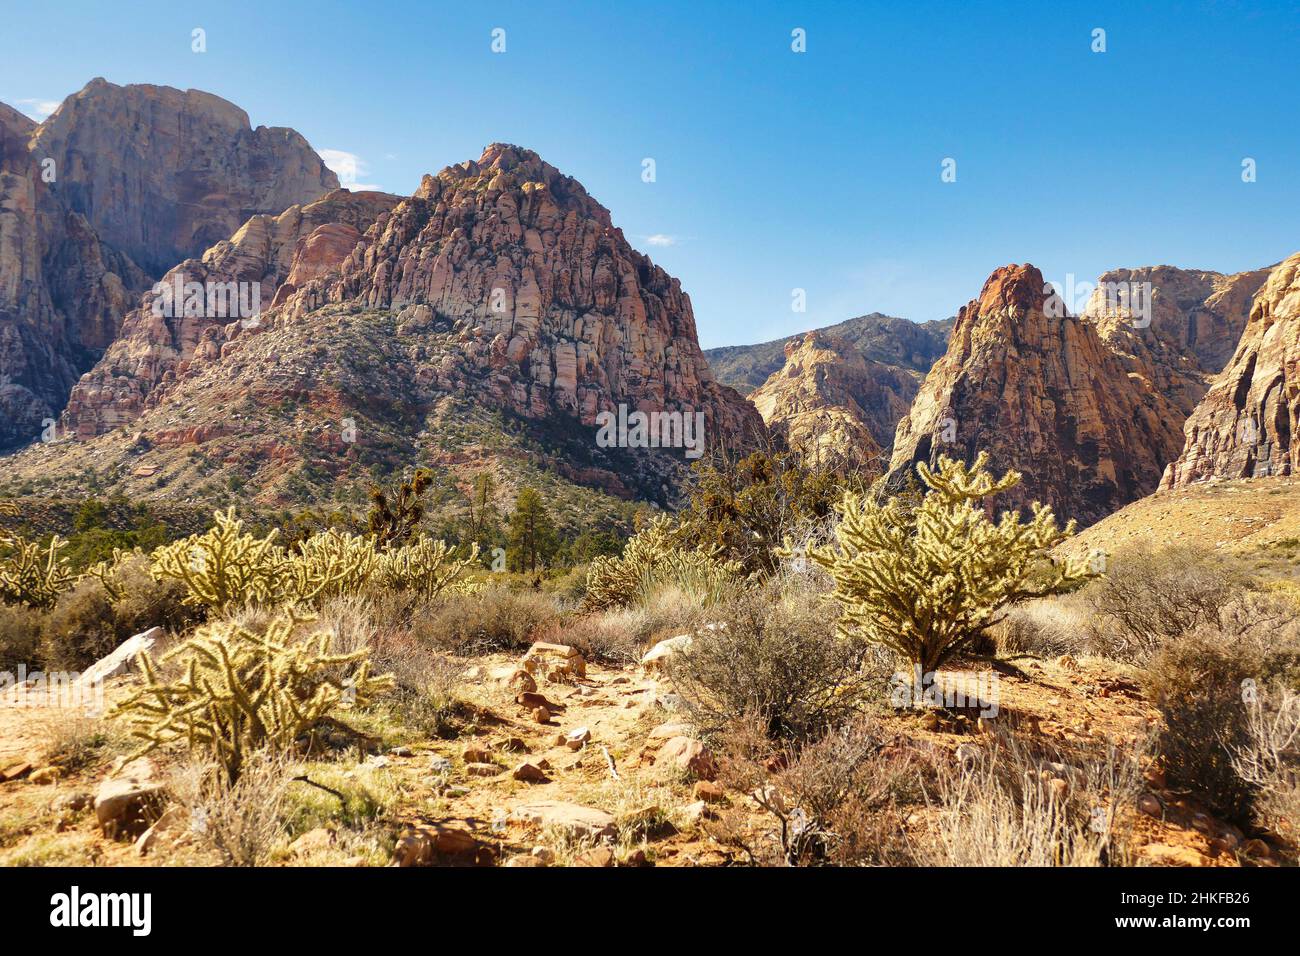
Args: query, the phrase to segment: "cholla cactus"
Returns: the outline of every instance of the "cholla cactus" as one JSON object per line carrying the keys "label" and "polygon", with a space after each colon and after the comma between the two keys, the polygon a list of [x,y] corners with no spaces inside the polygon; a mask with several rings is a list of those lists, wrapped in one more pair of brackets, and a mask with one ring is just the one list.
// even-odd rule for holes
{"label": "cholla cactus", "polygon": [[443,541],[420,536],[404,546],[389,549],[379,553],[374,577],[378,584],[389,589],[413,591],[427,598],[433,598],[449,590],[465,590],[467,583],[458,581],[463,572],[477,562],[478,550],[477,544],[472,545],[468,556],[462,559],[455,559],[453,549]]}
{"label": "cholla cactus", "polygon": [[684,550],[673,538],[673,521],[666,516],[659,516],[628,541],[622,555],[617,558],[602,557],[595,560],[589,569],[583,605],[586,609],[604,609],[643,601],[655,589],[666,584],[672,584],[703,598],[706,603],[716,600],[726,585],[738,578],[739,564],[721,561],[717,547],[704,550]]}
{"label": "cholla cactus", "polygon": [[88,567],[79,580],[87,578],[92,578],[98,581],[113,601],[119,600],[124,594],[117,577],[126,561],[143,556],[143,552],[138,547],[126,551],[115,547],[111,557]]}
{"label": "cholla cactus", "polygon": [[392,675],[371,676],[367,648],[348,654],[331,654],[332,635],[327,630],[303,641],[293,639],[294,628],[308,620],[286,612],[276,617],[261,634],[226,621],[200,627],[193,636],[162,657],[162,662],[181,666],[181,676],[171,683],[160,678],[158,663],[146,652],[139,656],[146,686],[111,710],[110,716],[131,723],[133,735],[143,742],[136,757],[180,740],[192,750],[208,751],[233,784],[250,754],[263,748],[286,753],[299,739],[323,719],[338,723],[330,714],[338,709],[362,704],[393,686]]}
{"label": "cholla cactus", "polygon": [[221,610],[246,603],[271,604],[280,596],[284,554],[274,546],[275,530],[263,539],[243,532],[243,522],[235,518],[233,508],[225,512],[216,511],[214,526],[203,534],[196,534],[161,547],[153,551],[151,569],[154,579],[173,578],[181,581],[189,591],[185,603]]}
{"label": "cholla cactus", "polygon": [[286,598],[301,603],[317,602],[329,597],[357,591],[369,582],[380,560],[372,539],[330,529],[311,536],[301,543],[298,553],[286,556],[282,564],[281,585]]}
{"label": "cholla cactus", "polygon": [[1017,600],[1053,594],[1096,575],[1081,558],[1050,562],[1045,552],[1073,533],[1074,522],[1060,529],[1050,508],[1034,503],[1030,520],[1024,523],[1016,512],[1004,512],[996,524],[986,517],[981,500],[1015,486],[1021,475],[1011,471],[998,480],[986,471],[987,455],[982,452],[971,466],[944,456],[932,472],[923,462],[917,469],[928,490],[919,506],[908,508],[896,497],[883,504],[857,494],[845,495],[834,546],[811,550],[810,556],[834,576],[835,596],[842,606],[841,633],[891,648],[924,676],[934,672],[996,622],[998,610]]}
{"label": "cholla cactus", "polygon": [[0,547],[11,552],[5,557],[0,557],[0,602],[8,604],[22,604],[35,608],[47,608],[53,605],[61,593],[73,584],[74,576],[67,559],[59,553],[67,543],[56,534],[45,547],[17,535],[0,535]]}

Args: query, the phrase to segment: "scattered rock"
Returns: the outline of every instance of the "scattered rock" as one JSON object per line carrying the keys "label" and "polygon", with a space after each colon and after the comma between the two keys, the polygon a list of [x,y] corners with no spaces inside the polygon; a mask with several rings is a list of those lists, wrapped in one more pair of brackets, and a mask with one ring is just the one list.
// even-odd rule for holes
{"label": "scattered rock", "polygon": [[513,819],[540,828],[554,827],[572,838],[592,840],[611,840],[617,836],[617,827],[612,815],[602,810],[560,801],[539,801],[516,807],[511,814]]}
{"label": "scattered rock", "polygon": [[134,667],[140,653],[151,651],[163,636],[164,632],[161,627],[154,627],[127,639],[109,654],[86,669],[77,680],[75,686],[84,688],[126,672]]}
{"label": "scattered rock", "polygon": [[492,754],[485,748],[471,744],[466,746],[463,752],[463,759],[468,763],[490,763],[492,760]]}
{"label": "scattered rock", "polygon": [[693,634],[685,634],[666,639],[655,644],[641,659],[640,664],[646,673],[662,673],[672,658],[687,649],[693,641]]}
{"label": "scattered rock", "polygon": [[516,737],[510,737],[500,743],[500,749],[506,752],[516,753],[529,751],[526,743],[522,738]]}
{"label": "scattered rock", "polygon": [[532,674],[522,668],[513,672],[507,682],[508,686],[518,694],[536,692],[537,688],[537,684]]}
{"label": "scattered rock", "polygon": [[546,706],[539,706],[533,710],[531,715],[533,720],[540,724],[546,724],[550,722],[551,718],[551,712]]}
{"label": "scattered rock", "polygon": [[335,841],[335,835],[333,831],[323,827],[317,827],[301,835],[289,845],[289,852],[296,856],[306,855],[325,851],[332,847]]}
{"label": "scattered rock", "polygon": [[144,856],[156,849],[163,840],[169,838],[174,840],[185,835],[188,831],[190,820],[189,811],[181,807],[174,806],[167,809],[152,826],[145,830],[135,842],[134,847],[139,855]]}
{"label": "scattered rock", "polygon": [[702,780],[711,780],[716,776],[717,768],[713,756],[703,743],[692,738],[682,736],[671,738],[662,745],[656,759],[656,764],[662,759]]}
{"label": "scattered rock", "polygon": [[503,865],[510,868],[525,867],[539,868],[547,866],[547,864],[536,856],[528,854],[518,854],[507,859]]}
{"label": "scattered rock", "polygon": [[932,711],[928,711],[920,718],[920,725],[922,729],[933,732],[940,730],[941,722],[938,714]]}
{"label": "scattered rock", "polygon": [[563,745],[574,751],[582,749],[591,739],[591,735],[590,730],[584,726],[574,729],[564,736],[563,741]]}
{"label": "scattered rock", "polygon": [[599,847],[579,854],[573,859],[573,865],[581,867],[613,867],[615,863],[615,856],[613,850],[607,847]]}
{"label": "scattered rock", "polygon": [[690,804],[686,805],[682,811],[682,816],[685,822],[690,825],[698,825],[713,814],[706,803],[702,799]]}
{"label": "scattered rock", "polygon": [[544,864],[549,865],[554,862],[555,856],[554,852],[550,848],[543,846],[535,846],[531,852],[532,856],[541,860]]}
{"label": "scattered rock", "polygon": [[34,771],[27,778],[29,783],[40,785],[52,784],[56,782],[60,779],[62,772],[60,768],[53,766],[47,766]]}
{"label": "scattered rock", "polygon": [[481,762],[469,763],[465,767],[467,775],[481,777],[490,777],[498,775],[502,772],[502,768],[495,763]]}
{"label": "scattered rock", "polygon": [[57,813],[69,813],[78,812],[92,806],[94,797],[85,791],[63,795],[55,799],[51,805],[51,809]]}
{"label": "scattered rock", "polygon": [[120,835],[136,836],[148,827],[161,813],[164,791],[163,785],[156,780],[153,764],[144,757],[124,765],[117,775],[102,782],[95,797],[94,807],[98,823],[107,837],[114,838]]}
{"label": "scattered rock", "polygon": [[1147,815],[1158,819],[1162,817],[1163,813],[1163,806],[1160,800],[1155,796],[1151,794],[1144,794],[1138,799],[1137,804],[1139,811]]}
{"label": "scattered rock", "polygon": [[398,866],[403,867],[422,865],[432,862],[436,857],[467,857],[473,855],[476,862],[485,862],[490,853],[471,833],[457,827],[438,825],[411,827],[400,836],[394,851],[394,859]]}
{"label": "scattered rock", "polygon": [[20,761],[0,769],[0,782],[10,781],[22,779],[32,772],[35,769],[32,763],[25,761]]}
{"label": "scattered rock", "polygon": [[548,778],[542,768],[535,764],[530,762],[523,762],[516,767],[512,773],[513,779],[525,782],[534,783],[541,783],[548,782]]}
{"label": "scattered rock", "polygon": [[724,788],[716,782],[705,780],[701,780],[694,785],[693,792],[694,797],[707,803],[719,803],[724,802],[726,798]]}

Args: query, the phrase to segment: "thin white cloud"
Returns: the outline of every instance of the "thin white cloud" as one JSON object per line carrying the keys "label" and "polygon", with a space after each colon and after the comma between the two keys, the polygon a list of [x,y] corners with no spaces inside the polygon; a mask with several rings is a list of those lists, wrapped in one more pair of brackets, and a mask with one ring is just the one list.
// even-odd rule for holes
{"label": "thin white cloud", "polygon": [[361,177],[369,175],[370,170],[367,162],[357,154],[343,150],[331,149],[321,149],[317,152],[327,167],[336,173],[342,187],[354,192],[363,191],[383,191],[383,187],[377,184],[358,182]]}
{"label": "thin white cloud", "polygon": [[642,237],[648,245],[658,247],[671,247],[676,245],[679,241],[679,237],[662,233],[644,236]]}
{"label": "thin white cloud", "polygon": [[55,100],[47,100],[36,98],[25,98],[17,100],[21,111],[38,122],[43,121],[59,107],[61,101]]}

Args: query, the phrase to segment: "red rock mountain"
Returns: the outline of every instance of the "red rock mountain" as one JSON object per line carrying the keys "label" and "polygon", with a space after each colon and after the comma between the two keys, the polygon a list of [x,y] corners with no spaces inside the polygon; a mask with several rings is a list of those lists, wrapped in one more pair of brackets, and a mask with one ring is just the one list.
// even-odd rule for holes
{"label": "red rock mountain", "polygon": [[1086,524],[1155,489],[1165,462],[1173,458],[1181,444],[1179,409],[1148,380],[1133,372],[1106,346],[1092,323],[1067,314],[1047,297],[1041,272],[1030,265],[1009,265],[994,271],[980,294],[960,311],[946,353],[929,372],[908,415],[898,426],[891,463],[891,482],[902,482],[920,460],[933,465],[942,453],[971,460],[980,449],[989,451],[995,470],[1015,468],[1025,479],[1006,499],[1008,505],[1026,505],[1034,499],[1052,504],[1059,515]]}
{"label": "red rock mountain", "polygon": [[288,320],[298,320],[325,304],[344,302],[392,310],[406,328],[457,328],[458,347],[445,351],[429,371],[438,387],[451,391],[470,389],[492,404],[535,419],[562,413],[591,426],[599,412],[616,410],[619,403],[649,411],[703,411],[712,440],[737,440],[760,426],[752,408],[732,390],[716,383],[700,350],[690,302],[679,282],[631,247],[606,210],[578,183],[527,149],[494,143],[478,158],[425,177],[415,195],[381,219],[340,269],[292,293],[277,311]]}
{"label": "red rock mountain", "polygon": [[78,386],[67,415],[74,439],[33,446],[10,459],[14,476],[59,475],[74,483],[87,468],[125,493],[191,500],[221,499],[230,487],[260,504],[362,500],[371,480],[417,465],[432,467],[448,499],[469,476],[491,469],[502,486],[538,485],[557,503],[557,519],[576,526],[612,503],[573,491],[576,484],[626,498],[673,502],[684,478],[685,448],[604,447],[598,439],[600,412],[700,413],[706,445],[748,446],[764,424],[752,405],[713,379],[698,344],[690,301],[678,282],[631,247],[605,210],[579,184],[525,149],[496,144],[474,160],[426,177],[415,195],[394,204],[391,196],[335,194],[277,217],[254,217],[236,236],[177,268],[219,280],[260,275],[273,304],[252,323],[228,317],[158,317],[147,295],[128,319],[119,342]]}
{"label": "red rock mountain", "polygon": [[1300,252],[1273,269],[1262,289],[1255,296],[1247,325],[1231,360],[1185,424],[1186,446],[1164,474],[1162,488],[1183,487],[1204,479],[1294,475],[1300,462],[1300,451],[1294,439],[1300,424],[1300,374],[1296,373],[1300,355]]}
{"label": "red rock mountain", "polygon": [[786,364],[749,396],[771,430],[785,437],[788,443],[824,461],[840,461],[869,475],[881,473],[887,463],[897,423],[907,413],[920,384],[917,378],[903,369],[868,360],[846,339],[813,331],[785,345]]}
{"label": "red rock mountain", "polygon": [[219,357],[224,342],[250,319],[229,306],[219,316],[206,309],[184,309],[184,299],[173,295],[178,283],[248,284],[243,302],[256,299],[262,309],[336,266],[350,254],[369,225],[399,202],[399,197],[377,192],[352,193],[341,188],[306,206],[294,205],[278,215],[254,215],[232,236],[209,248],[201,258],[182,261],[161,279],[162,292],[149,291],[125,319],[119,336],[103,357],[72,390],[63,419],[64,427],[84,439],[136,420],[147,405],[157,405],[178,375],[185,375],[193,358],[211,359]]}
{"label": "red rock mountain", "polygon": [[243,111],[211,94],[152,86],[117,86],[98,78],[69,98],[39,126],[8,107],[0,106],[0,449],[33,441],[62,409],[76,380],[115,339],[124,316],[164,271],[232,232],[252,214],[283,211],[288,205],[312,200],[338,182],[302,137],[288,129],[251,128]]}

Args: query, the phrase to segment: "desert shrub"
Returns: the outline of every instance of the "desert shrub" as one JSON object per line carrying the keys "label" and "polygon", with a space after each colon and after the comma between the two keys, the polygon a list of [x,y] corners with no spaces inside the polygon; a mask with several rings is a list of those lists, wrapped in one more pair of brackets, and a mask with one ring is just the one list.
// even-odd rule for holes
{"label": "desert shrub", "polygon": [[1082,560],[1049,561],[1045,552],[1073,533],[1073,522],[1060,530],[1050,509],[1037,504],[1027,524],[1014,512],[1004,512],[996,524],[984,515],[983,500],[1018,484],[1020,475],[1011,471],[998,480],[985,470],[988,455],[981,453],[972,465],[941,456],[936,472],[919,463],[918,471],[928,490],[918,506],[893,497],[883,504],[866,495],[846,494],[841,508],[842,519],[836,530],[837,546],[811,550],[810,556],[835,577],[835,596],[842,606],[841,631],[847,636],[892,649],[926,680],[956,654],[970,649],[996,622],[999,610],[1017,601],[1060,592],[1094,575]]}
{"label": "desert shrub", "polygon": [[[870,675],[861,670],[863,645],[837,636],[830,599],[819,595],[782,596],[765,589],[744,594],[717,609],[716,622],[698,631],[689,646],[669,660],[669,675],[691,716],[704,727],[717,728],[748,714],[761,721],[768,735],[778,738],[813,739],[842,722],[863,705],[865,695],[875,689],[878,700],[884,700],[884,675]],[[873,688],[871,676],[880,678],[880,688]]]}
{"label": "desert shrub", "polygon": [[1028,655],[1047,658],[1069,653],[1079,653],[1089,646],[1086,638],[1087,616],[1080,607],[1075,594],[1029,602],[1009,607],[1002,621],[991,630],[997,653],[1005,657]]}
{"label": "desert shrub", "polygon": [[1127,865],[1128,826],[1141,785],[1142,746],[1125,751],[1112,746],[1097,752],[1064,752],[1004,733],[988,748],[980,748],[968,760],[939,774],[930,800],[936,812],[933,829],[915,843],[918,863],[931,866],[1084,866]]}
{"label": "desert shrub", "polygon": [[629,540],[621,556],[598,558],[590,565],[583,602],[583,609],[598,610],[646,603],[659,588],[672,587],[692,595],[705,603],[716,603],[739,578],[739,564],[720,559],[721,549],[716,546],[705,547],[689,546],[677,537],[672,520],[666,516],[659,516]]}
{"label": "desert shrub", "polygon": [[838,462],[821,462],[797,452],[768,447],[737,459],[722,451],[694,465],[690,500],[681,517],[682,540],[697,548],[710,550],[723,560],[736,561],[744,574],[766,575],[775,571],[779,562],[777,550],[807,524],[828,519],[847,486]]}
{"label": "desert shrub", "polygon": [[1246,697],[1246,741],[1233,752],[1233,764],[1238,776],[1254,790],[1257,815],[1262,824],[1294,841],[1300,834],[1300,693],[1279,682]]}
{"label": "desert shrub", "polygon": [[38,611],[25,605],[0,605],[0,672],[13,672],[20,665],[32,666],[36,664],[44,616]]}
{"label": "desert shrub", "polygon": [[46,613],[42,626],[41,653],[47,666],[70,670],[83,669],[109,653],[127,638],[156,626],[178,633],[200,617],[197,609],[185,603],[186,591],[180,583],[171,579],[154,579],[149,572],[147,559],[142,556],[129,556],[102,577],[85,576],[74,587],[60,596],[55,606]]}
{"label": "desert shrub", "polygon": [[188,815],[187,837],[227,865],[249,867],[268,864],[285,839],[287,831],[283,819],[291,778],[291,770],[281,756],[263,752],[248,760],[239,779],[232,783],[216,764],[195,759],[183,767],[171,778],[169,791],[175,801]]}
{"label": "desert shrub", "polygon": [[582,615],[566,625],[563,634],[555,639],[576,647],[588,658],[613,663],[632,663],[638,660],[649,647],[659,640],[692,632],[713,619],[712,608],[705,605],[699,597],[687,594],[670,585],[658,588],[637,606],[624,606]]}
{"label": "desert shrub", "polygon": [[1251,745],[1248,700],[1260,688],[1278,681],[1293,687],[1300,672],[1300,629],[1294,604],[1286,600],[1246,594],[1220,612],[1217,620],[1160,647],[1149,659],[1143,675],[1144,689],[1162,714],[1164,726],[1157,740],[1169,783],[1192,791],[1224,817],[1240,821],[1249,817],[1256,788],[1239,774],[1233,758]]}
{"label": "desert shrub", "polygon": [[1215,623],[1220,612],[1246,584],[1238,569],[1227,558],[1184,545],[1157,550],[1146,543],[1132,545],[1111,558],[1106,576],[1090,583],[1082,593],[1094,616],[1088,630],[1090,650],[1098,655],[1140,664],[1161,646],[1202,625]]}
{"label": "desert shrub", "polygon": [[325,630],[308,639],[295,638],[294,631],[304,620],[287,613],[279,615],[263,630],[254,630],[227,622],[217,622],[200,627],[193,636],[162,656],[161,662],[181,671],[176,680],[162,680],[157,662],[148,654],[140,655],[145,679],[144,687],[114,707],[109,716],[125,720],[141,743],[139,755],[178,741],[205,753],[220,766],[230,783],[237,781],[248,757],[262,748],[284,754],[320,722],[339,723],[333,712],[366,703],[372,696],[392,688],[392,676],[372,677],[367,651],[333,654],[330,633]]}
{"label": "desert shrub", "polygon": [[796,866],[835,864],[907,865],[911,852],[903,835],[902,820],[905,806],[921,802],[923,782],[929,774],[928,761],[916,753],[887,746],[878,725],[868,720],[855,720],[802,747],[787,742],[774,747],[761,718],[752,715],[733,720],[719,737],[719,780],[729,789],[749,794],[775,825],[755,829],[745,823],[745,812],[722,813],[717,824],[709,828],[710,835],[723,844],[739,847],[754,864]]}
{"label": "desert shrub", "polygon": [[542,634],[555,629],[559,624],[561,612],[554,598],[544,593],[489,587],[473,593],[448,595],[443,601],[426,603],[414,613],[410,625],[411,636],[426,647],[457,654],[483,653],[499,650],[514,650],[527,648]]}
{"label": "desert shrub", "polygon": [[0,603],[24,605],[35,608],[46,608],[52,606],[60,594],[72,585],[75,579],[71,566],[63,552],[66,542],[55,534],[45,546],[17,535],[0,534]]}

